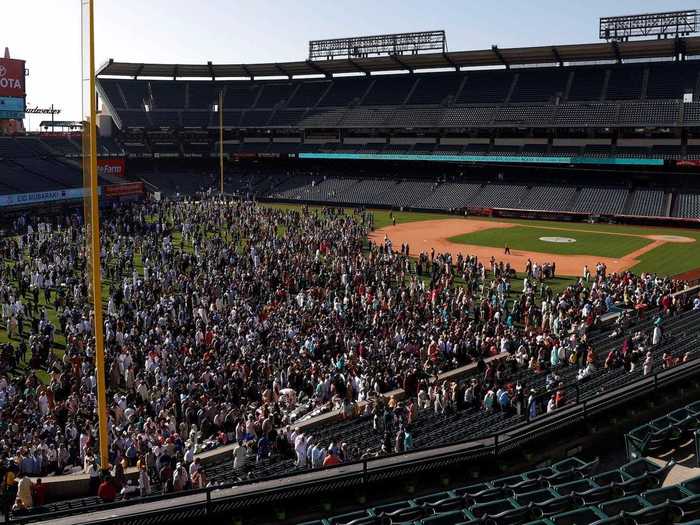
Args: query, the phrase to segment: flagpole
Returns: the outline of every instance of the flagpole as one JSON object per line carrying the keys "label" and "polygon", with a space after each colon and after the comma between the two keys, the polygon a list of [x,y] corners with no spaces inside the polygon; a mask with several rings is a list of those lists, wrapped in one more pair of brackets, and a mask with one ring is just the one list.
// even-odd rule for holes
{"label": "flagpole", "polygon": [[224,160],[223,153],[224,149],[223,144],[223,92],[222,89],[219,93],[219,100],[218,104],[219,116],[219,159],[220,167],[220,192],[223,197],[224,190]]}

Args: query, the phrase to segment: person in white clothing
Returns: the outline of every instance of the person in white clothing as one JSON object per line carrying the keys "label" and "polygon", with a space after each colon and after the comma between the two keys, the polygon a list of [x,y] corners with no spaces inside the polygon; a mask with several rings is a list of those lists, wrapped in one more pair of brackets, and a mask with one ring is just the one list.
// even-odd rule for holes
{"label": "person in white clothing", "polygon": [[295,444],[295,450],[297,455],[297,459],[296,466],[303,469],[306,465],[306,448],[307,444],[305,436],[301,433],[296,435]]}

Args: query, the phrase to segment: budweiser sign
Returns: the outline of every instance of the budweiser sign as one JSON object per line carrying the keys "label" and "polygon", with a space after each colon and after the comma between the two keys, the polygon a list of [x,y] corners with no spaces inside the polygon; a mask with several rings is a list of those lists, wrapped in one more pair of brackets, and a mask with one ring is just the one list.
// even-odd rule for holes
{"label": "budweiser sign", "polygon": [[9,97],[24,97],[25,93],[24,84],[25,74],[24,61],[18,60],[0,58],[0,96]]}

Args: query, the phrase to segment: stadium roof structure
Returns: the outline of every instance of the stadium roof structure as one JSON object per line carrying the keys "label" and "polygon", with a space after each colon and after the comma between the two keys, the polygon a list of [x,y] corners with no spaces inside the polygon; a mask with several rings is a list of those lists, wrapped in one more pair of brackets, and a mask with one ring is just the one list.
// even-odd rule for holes
{"label": "stadium roof structure", "polygon": [[309,60],[279,63],[243,64],[161,64],[117,62],[111,59],[99,69],[98,76],[120,77],[205,78],[221,78],[291,77],[320,75],[331,76],[340,74],[384,72],[389,71],[449,68],[458,69],[476,67],[503,66],[507,67],[540,64],[556,64],[604,61],[623,61],[636,59],[673,58],[700,55],[700,37],[618,42],[608,42],[515,48],[501,48],[494,46],[490,49],[409,55],[395,55],[366,58],[351,58],[328,60]]}

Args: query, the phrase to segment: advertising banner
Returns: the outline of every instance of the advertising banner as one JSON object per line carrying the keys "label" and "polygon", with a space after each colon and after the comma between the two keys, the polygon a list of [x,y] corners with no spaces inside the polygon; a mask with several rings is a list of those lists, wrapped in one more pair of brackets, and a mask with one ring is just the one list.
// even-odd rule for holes
{"label": "advertising banner", "polygon": [[25,102],[24,98],[14,97],[0,97],[0,119],[13,119],[20,120],[24,119],[25,106]]}
{"label": "advertising banner", "polygon": [[105,197],[117,197],[138,195],[142,195],[144,192],[144,186],[143,182],[134,182],[125,184],[113,185],[104,187],[104,193]]}
{"label": "advertising banner", "polygon": [[98,169],[99,176],[108,175],[119,177],[125,177],[125,159],[98,159],[97,163]]}
{"label": "advertising banner", "polygon": [[682,167],[691,167],[700,168],[700,160],[678,160],[676,163],[677,166]]}
{"label": "advertising banner", "polygon": [[25,96],[25,61],[19,60],[0,58],[0,97],[19,97],[21,98]]}
{"label": "advertising banner", "polygon": [[0,207],[19,206],[29,205],[41,203],[80,199],[84,197],[86,190],[82,188],[28,193],[4,195],[0,195]]}
{"label": "advertising banner", "polygon": [[299,153],[298,158],[303,159],[366,160],[415,161],[442,162],[505,163],[538,164],[587,164],[610,165],[637,165],[664,166],[664,159],[622,158],[613,157],[605,158],[571,157],[523,156],[473,155],[417,154],[351,153]]}

